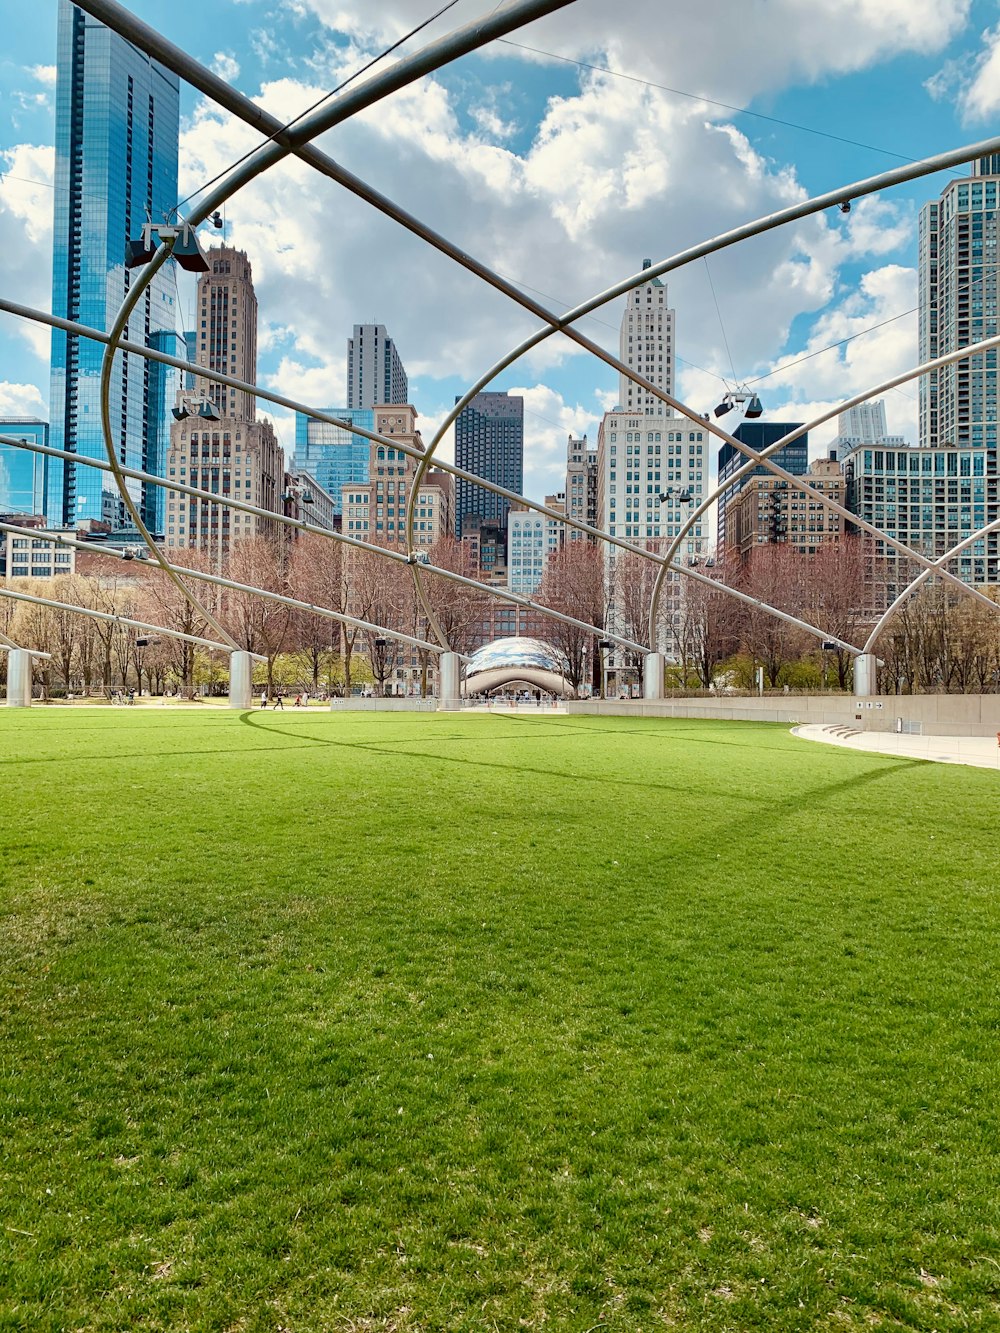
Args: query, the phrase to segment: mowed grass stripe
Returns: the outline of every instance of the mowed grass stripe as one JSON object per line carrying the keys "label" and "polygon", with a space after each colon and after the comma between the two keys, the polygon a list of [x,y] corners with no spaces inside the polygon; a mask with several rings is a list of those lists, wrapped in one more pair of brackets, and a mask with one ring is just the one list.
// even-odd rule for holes
{"label": "mowed grass stripe", "polygon": [[608,719],[136,711],[0,715],[2,902],[0,925],[0,1113],[0,1327],[116,1329],[646,1329],[987,1328],[1000,1323],[997,1203],[996,775],[807,746],[775,726]]}

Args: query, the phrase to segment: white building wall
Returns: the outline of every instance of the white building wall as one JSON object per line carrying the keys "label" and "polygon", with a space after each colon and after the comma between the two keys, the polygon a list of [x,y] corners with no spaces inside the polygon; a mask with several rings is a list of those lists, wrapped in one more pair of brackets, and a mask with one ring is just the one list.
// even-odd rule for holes
{"label": "white building wall", "polygon": [[[598,437],[598,489],[599,523],[610,535],[620,537],[641,548],[665,552],[709,488],[709,434],[707,429],[683,417],[613,412],[604,414]],[[686,578],[668,579],[662,600],[664,626],[658,649],[670,657],[674,645],[669,622],[682,616]],[[709,533],[706,513],[684,538],[678,553],[679,564],[692,566],[703,563],[709,553]],[[613,628],[625,629],[615,621],[613,595],[617,549],[605,543],[605,557]]]}

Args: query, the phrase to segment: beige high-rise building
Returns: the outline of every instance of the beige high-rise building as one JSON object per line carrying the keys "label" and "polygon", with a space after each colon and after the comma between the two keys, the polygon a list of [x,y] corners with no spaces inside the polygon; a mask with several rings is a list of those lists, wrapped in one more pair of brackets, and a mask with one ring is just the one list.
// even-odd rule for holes
{"label": "beige high-rise building", "polygon": [[[597,448],[589,446],[588,439],[586,435],[581,438],[568,437],[565,494],[567,516],[595,527],[597,520]],[[594,541],[584,533],[569,526],[566,530],[566,541]]]}
{"label": "beige high-rise building", "polygon": [[[626,296],[627,302],[620,329],[620,360],[660,390],[672,395],[674,391],[674,354],[675,312],[667,306],[667,289],[660,279],[654,278]],[[620,374],[619,409],[622,414],[670,415],[670,409],[658,398],[636,384],[624,374]],[[651,260],[644,259],[643,269],[651,267]]]}
{"label": "beige high-rise building", "polygon": [[[198,279],[195,327],[196,341],[197,364],[222,372],[252,384],[256,383],[258,306],[252,279],[251,265],[245,252],[226,246],[208,251],[207,257],[211,270]],[[223,416],[252,422],[256,417],[256,401],[252,395],[198,377],[195,388],[196,395],[212,401]]]}
{"label": "beige high-rise building", "polygon": [[[369,479],[367,483],[345,483],[343,487],[342,532],[373,544],[404,545],[406,505],[418,462],[414,456],[390,445],[372,442],[370,446]],[[453,515],[454,489],[452,475],[432,469],[423,478],[415,505],[414,546],[429,546],[449,533]],[[423,444],[416,423],[417,413],[411,404],[379,405],[374,408],[375,431],[383,437],[397,437],[409,447],[423,452]]]}
{"label": "beige high-rise building", "polygon": [[[179,405],[189,414],[172,425],[167,460],[167,477],[275,513],[281,513],[285,458],[269,419],[257,420],[254,396],[197,376],[193,393],[179,395]],[[210,269],[198,282],[196,332],[196,363],[254,384],[256,380],[257,306],[250,263],[245,253],[225,246],[207,252]],[[250,536],[277,536],[281,526],[273,519],[238,512],[227,505],[188,497],[178,491],[167,490],[165,504],[165,540],[168,548],[195,547],[208,553],[219,566],[234,540]],[[208,402],[213,405],[219,417],[205,415]]]}

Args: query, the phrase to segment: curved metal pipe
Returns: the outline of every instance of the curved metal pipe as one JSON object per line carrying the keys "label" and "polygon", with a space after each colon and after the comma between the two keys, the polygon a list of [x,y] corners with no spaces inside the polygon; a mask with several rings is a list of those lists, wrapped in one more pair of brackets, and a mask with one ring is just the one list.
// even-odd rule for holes
{"label": "curved metal pipe", "polygon": [[[281,123],[121,7],[112,0],[84,0],[81,7],[141,47],[245,122],[283,142],[284,127]],[[575,330],[565,327],[568,316],[559,317],[453,244],[335,162],[312,144],[293,146],[297,155],[317,170],[348,189],[546,322],[552,331],[560,330],[580,342]],[[969,149],[960,149],[920,163],[911,164],[823,197],[831,204],[927,173],[926,161],[950,166],[969,159]],[[414,565],[414,580],[420,599],[437,634],[445,641],[424,595],[419,571]],[[661,566],[650,610],[650,645],[655,643],[654,626],[663,573]],[[406,523],[407,545],[413,547],[413,513],[416,485],[407,500]],[[792,219],[801,205],[774,215],[773,226]],[[666,557],[670,565],[681,540],[691,526],[689,522]],[[640,385],[644,383],[619,362],[615,366]],[[977,156],[993,140],[976,146],[970,155]],[[873,395],[869,394],[847,402],[840,411]],[[667,267],[653,271],[644,270],[644,281]],[[777,447],[794,439],[801,431],[789,434]],[[638,284],[630,283],[616,293],[620,295]],[[824,416],[813,422],[812,429],[830,417]],[[613,298],[613,294],[597,298],[598,304]],[[588,349],[600,354],[602,350],[591,345]]]}
{"label": "curved metal pipe", "polygon": [[[934,567],[944,564],[952,559],[973,542],[980,540],[991,532],[1000,530],[1000,518],[972,533],[941,556],[936,558],[932,566],[921,571],[901,592],[883,614],[870,633],[862,652],[873,653],[875,644],[899,607],[926,581],[941,570]],[[984,598],[993,610],[1000,612],[1000,604],[989,598]],[[966,589],[970,585],[962,584]]]}
{"label": "curved metal pipe", "polygon": [[[81,7],[154,57],[257,130],[268,133],[279,143],[288,143],[284,125],[132,15],[113,0],[87,0]],[[562,318],[545,307],[343,167],[312,144],[291,147],[297,156],[320,172],[358,196],[550,325],[555,331],[562,327]],[[502,496],[528,505],[535,511],[557,518],[556,512],[442,462],[439,467]],[[429,623],[444,646],[448,640],[425,593],[421,571],[412,561],[415,590]],[[593,354],[609,361],[613,368],[629,373],[622,363],[575,330],[567,329],[566,334]],[[417,491],[415,486],[406,500],[405,528],[408,549],[413,549],[413,525]],[[301,406],[295,407],[318,420],[331,419]],[[396,442],[396,447],[420,459],[422,453]],[[581,524],[581,530],[608,540],[608,536]],[[622,547],[645,555],[643,548],[621,541]],[[357,434],[368,435],[348,422],[340,423]]]}
{"label": "curved metal pipe", "polygon": [[[703,499],[681,525],[681,530],[666,552],[667,561],[672,562],[687,534],[698,520],[724,492],[754,469],[762,461],[770,472],[776,470],[766,462],[770,457],[791,442],[849,409],[934,370],[963,360],[1000,345],[999,335],[931,360],[882,382],[874,388],[855,395],[836,407],[825,411],[810,421],[793,429],[758,454],[726,432],[718,432],[748,457],[748,461]],[[823,499],[827,507],[850,517],[852,524],[863,528],[930,570],[931,562],[919,553],[888,537],[874,526],[838,506],[820,493],[804,486],[800,479],[795,488],[818,500]],[[654,585],[649,616],[650,634],[653,632],[662,582],[662,572]],[[952,575],[947,575],[967,592],[970,588]],[[990,601],[973,589],[971,594]]]}
{"label": "curved metal pipe", "polygon": [[[53,609],[77,613],[88,617],[144,630],[183,640],[210,649],[229,653],[234,650],[228,645],[116,614],[83,607],[14,590],[0,585],[0,596],[15,600],[48,607]],[[266,659],[257,654],[249,654],[257,660],[262,661]]]}
{"label": "curved metal pipe", "polygon": [[43,651],[31,649],[25,649],[16,644],[3,635],[0,635],[0,651],[25,651],[33,658],[48,660],[52,660],[52,654]]}
{"label": "curved metal pipe", "polygon": [[[444,651],[439,645],[344,614],[267,589],[245,584],[206,572],[171,563],[170,568],[198,580],[233,591],[259,596],[286,606],[389,637],[419,649],[439,653]],[[61,534],[49,534],[50,540],[89,554],[126,560],[125,550],[97,543],[81,541]],[[12,524],[0,522],[0,531],[19,533],[25,530]]]}
{"label": "curved metal pipe", "polygon": [[[122,468],[123,476],[175,490],[194,498],[211,500],[242,512],[269,518],[283,525],[324,537],[352,548],[365,550],[401,563],[412,564],[412,557],[392,548],[378,547],[355,538],[262,509],[240,500],[220,496],[172,479],[170,481],[136,469]],[[536,602],[532,598],[486,584],[448,569],[428,564],[422,569],[508,603],[524,607],[597,636],[609,639],[634,652],[645,653],[647,648],[611,630],[590,624]],[[110,470],[109,463],[33,442],[0,435],[0,444],[46,455],[69,459],[103,470]],[[784,619],[789,617],[761,600],[721,584],[694,570],[677,568],[687,577],[727,592],[730,596]],[[662,563],[664,557],[621,542],[625,548],[655,563]],[[829,633],[792,618],[790,622],[818,637],[829,638]],[[177,568],[194,577],[194,572],[182,566]],[[852,652],[858,651],[845,643],[844,647]]]}
{"label": "curved metal pipe", "polygon": [[157,272],[170,256],[173,246],[172,241],[160,248],[143,271],[140,280],[130,288],[110,330],[101,369],[100,398],[102,433],[108,460],[123,502],[146,546],[160,567],[195,612],[200,615],[233,650],[239,649],[237,642],[221,623],[194,595],[179,576],[172,570],[143,521],[139,511],[125,485],[125,477],[114,446],[110,416],[110,388],[112,371],[119,338],[127,323],[130,314]]}
{"label": "curved metal pipe", "polygon": [[[224,498],[217,493],[204,491],[173,479],[169,480],[136,469],[122,468],[123,476],[168,488],[198,499],[206,499],[249,514],[272,519],[282,525],[319,536],[405,564],[412,564],[411,557],[402,551],[373,545],[356,538],[263,509],[233,498]],[[424,568],[445,578],[515,605],[528,607],[542,612],[551,617],[600,636],[614,638],[625,646],[642,650],[640,646],[625,638],[620,639],[604,630],[540,605],[527,598],[504,589],[485,584],[450,570],[429,564]],[[0,435],[0,444],[76,461],[84,465],[110,471],[110,465],[106,462],[35,443]],[[178,567],[191,574],[186,567]]]}
{"label": "curved metal pipe", "polygon": [[[307,115],[287,130],[284,143],[269,141],[256,150],[194,208],[188,220],[195,227],[238,191],[291,152],[294,146],[306,142],[429,73],[532,20],[564,7],[572,0],[513,0],[487,17],[471,22],[422,49]],[[162,243],[127,294],[112,327],[102,364],[101,383],[101,415],[105,447],[123,501],[149,550],[190,605],[210,623],[222,637],[237,647],[228,632],[194,596],[179,577],[169,571],[126,488],[117,463],[111,432],[109,399],[111,374],[118,341],[129,315],[172,250],[172,242]]]}
{"label": "curved metal pipe", "polygon": [[[846,198],[854,198],[902,180],[912,179],[949,165],[953,165],[992,150],[991,145],[998,141],[985,141],[971,150],[966,149],[954,150],[950,153],[939,155],[935,158],[927,159],[921,163],[911,164],[873,178],[827,195],[782,211],[750,226],[749,231],[745,228],[735,233],[730,233],[730,239],[725,243],[732,244],[736,240],[745,238],[739,233],[744,231],[746,235],[757,234],[797,217],[803,217],[823,207],[827,207]],[[717,241],[705,243],[689,252],[687,258],[677,257],[649,270],[645,270],[638,280],[632,280],[599,296],[590,303],[590,309],[593,309],[618,295],[620,295],[654,276],[667,271],[672,266],[676,266],[698,256],[703,253],[711,253],[711,249],[722,248]],[[543,334],[544,338],[560,328],[567,332],[566,325],[572,318],[579,318],[590,311],[579,309],[553,321],[549,331]],[[418,566],[413,564],[414,577],[417,587],[430,619],[435,622],[435,628],[441,638],[440,630],[423,594]],[[408,498],[407,511],[407,534],[410,545],[412,543],[412,521],[413,499],[416,489],[416,485]],[[290,148],[295,148],[295,140],[300,136],[298,131],[295,135],[289,135],[287,141]],[[418,466],[418,482],[423,470],[426,470],[427,462],[420,462]],[[626,368],[619,366],[619,369],[630,375],[637,383],[644,383],[638,377],[631,375]],[[271,164],[261,162],[253,174]],[[661,566],[660,576],[657,581],[657,587],[662,586],[662,574],[663,566]],[[206,216],[214,204],[204,206],[205,212],[201,215]],[[440,431],[432,445],[432,450],[440,440]],[[300,129],[302,133],[306,132],[307,121]],[[334,112],[340,106],[339,102],[334,104]],[[654,619],[651,608],[650,625]],[[658,595],[654,589],[654,598]],[[278,160],[276,155],[271,160]],[[313,134],[320,131],[314,129]],[[560,7],[553,4],[552,8]],[[234,190],[239,185],[233,185]],[[704,247],[711,246],[710,250]],[[232,177],[230,183],[236,178]],[[345,114],[353,114],[349,111]]]}
{"label": "curved metal pipe", "polygon": [[[174,490],[193,498],[206,500],[256,516],[264,517],[291,528],[326,538],[354,549],[363,550],[402,564],[412,564],[412,558],[403,551],[371,544],[338,532],[251,505],[247,502],[203,490],[173,479],[169,480],[137,469],[121,467],[123,476]],[[645,651],[630,640],[541,605],[526,597],[478,581],[445,568],[429,564],[422,567],[442,577],[514,605],[527,607],[601,637],[611,638],[632,650]],[[37,443],[0,435],[0,444],[49,456],[58,457],[110,472],[110,463]],[[194,571],[182,566],[174,566],[188,575],[197,577]],[[84,544],[87,549],[94,550],[93,544]],[[436,650],[445,651],[444,645]]]}
{"label": "curved metal pipe", "polygon": [[[341,427],[373,443],[391,446],[417,460],[425,456],[423,451],[392,436],[383,436],[282,395],[228,375],[123,339],[118,344],[121,350],[138,354],[304,414],[315,420]],[[634,543],[611,535],[602,529],[590,525],[445,461],[437,460],[434,467],[459,479],[467,480],[493,493],[525,506],[538,513],[558,520],[589,536],[658,564],[663,558]],[[109,340],[107,333],[0,298],[0,310],[106,344]],[[69,454],[73,462],[88,463],[84,455]],[[691,418],[700,426],[708,425],[700,416]],[[266,511],[267,518],[280,519],[274,511]],[[410,563],[412,553],[399,556]],[[380,549],[366,543],[357,543],[371,549]],[[123,467],[124,476],[134,475]],[[20,447],[23,441],[11,441]],[[162,483],[163,478],[151,478]]]}
{"label": "curved metal pipe", "polygon": [[[552,326],[535,332],[492,366],[458,401],[449,412],[431,441],[422,463],[418,464],[416,485],[430,464],[444,434],[471,399],[514,362],[559,330],[568,332],[567,327],[605,304],[666,273],[792,221],[799,220],[850,200],[969,161],[977,157],[1000,151],[999,136],[982,142],[899,167],[788,207],[683,250],[617,284],[567,312]],[[632,371],[622,368],[632,381],[666,403],[668,398]],[[711,422],[705,422],[709,429],[716,433]]]}

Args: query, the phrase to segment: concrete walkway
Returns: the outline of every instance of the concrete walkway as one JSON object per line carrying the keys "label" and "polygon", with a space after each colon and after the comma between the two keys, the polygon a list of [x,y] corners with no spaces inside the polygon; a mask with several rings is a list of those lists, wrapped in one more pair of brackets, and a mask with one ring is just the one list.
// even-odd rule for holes
{"label": "concrete walkway", "polygon": [[793,727],[791,733],[802,739],[836,745],[852,749],[908,758],[989,768],[1000,771],[1000,745],[995,737],[971,736],[920,736],[883,732],[857,731],[845,725],[810,724]]}

